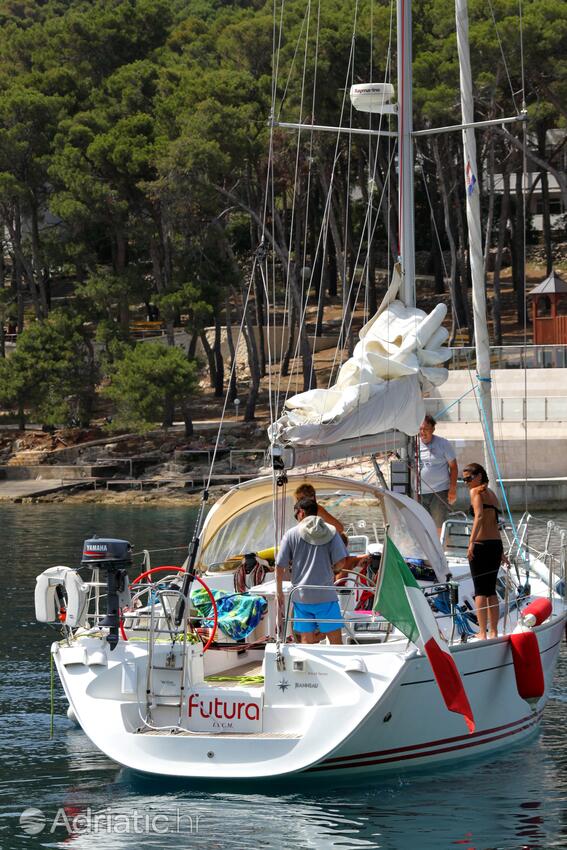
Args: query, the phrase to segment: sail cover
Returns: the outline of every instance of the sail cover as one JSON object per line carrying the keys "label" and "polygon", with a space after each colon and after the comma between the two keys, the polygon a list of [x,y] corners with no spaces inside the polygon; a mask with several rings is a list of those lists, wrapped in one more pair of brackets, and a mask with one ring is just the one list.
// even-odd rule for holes
{"label": "sail cover", "polygon": [[444,365],[452,353],[442,345],[448,340],[448,331],[441,326],[448,310],[444,304],[438,304],[430,314],[416,308],[409,308],[396,298],[401,281],[397,265],[390,286],[377,312],[361,330],[352,357],[341,366],[336,383],[327,389],[315,389],[295,395],[286,401],[284,413],[269,429],[271,441],[281,444],[313,445],[334,443],[350,438],[378,434],[394,428],[410,436],[417,433],[425,413],[423,393],[447,380],[448,372]]}

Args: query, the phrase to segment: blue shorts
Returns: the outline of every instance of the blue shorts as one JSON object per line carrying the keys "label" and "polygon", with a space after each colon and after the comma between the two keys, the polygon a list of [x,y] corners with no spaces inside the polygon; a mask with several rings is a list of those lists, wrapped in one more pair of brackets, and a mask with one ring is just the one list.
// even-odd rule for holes
{"label": "blue shorts", "polygon": [[[340,609],[337,600],[332,602],[316,603],[294,603],[294,616],[299,618],[301,622],[293,621],[293,630],[299,633],[310,633],[318,631],[322,633],[327,633],[341,628],[342,618]],[[332,619],[335,622],[324,622]]]}

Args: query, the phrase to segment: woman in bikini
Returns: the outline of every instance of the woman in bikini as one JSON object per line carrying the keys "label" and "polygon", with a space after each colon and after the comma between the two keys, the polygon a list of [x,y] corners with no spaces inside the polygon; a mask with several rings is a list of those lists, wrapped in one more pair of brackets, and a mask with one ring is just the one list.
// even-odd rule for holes
{"label": "woman in bikini", "polygon": [[484,468],[480,464],[470,463],[463,469],[463,480],[468,487],[471,503],[471,514],[474,518],[467,555],[469,562],[475,590],[475,602],[479,628],[478,638],[482,640],[486,639],[488,626],[488,638],[498,637],[499,603],[496,593],[496,580],[501,563],[509,563],[504,553],[498,524],[500,511],[498,500],[493,491],[488,488],[488,477]]}

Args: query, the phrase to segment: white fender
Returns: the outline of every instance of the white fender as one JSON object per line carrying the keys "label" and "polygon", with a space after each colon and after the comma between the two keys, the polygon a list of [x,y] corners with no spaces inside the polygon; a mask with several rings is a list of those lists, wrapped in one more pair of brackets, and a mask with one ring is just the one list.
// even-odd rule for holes
{"label": "white fender", "polygon": [[35,596],[34,598],[36,619],[40,622],[52,623],[61,622],[59,615],[59,606],[56,601],[56,595],[57,587],[61,587],[66,596],[65,607],[65,617],[63,621],[68,626],[73,627],[85,625],[86,621],[89,585],[85,583],[75,570],[64,566],[56,566],[47,569],[36,578]]}

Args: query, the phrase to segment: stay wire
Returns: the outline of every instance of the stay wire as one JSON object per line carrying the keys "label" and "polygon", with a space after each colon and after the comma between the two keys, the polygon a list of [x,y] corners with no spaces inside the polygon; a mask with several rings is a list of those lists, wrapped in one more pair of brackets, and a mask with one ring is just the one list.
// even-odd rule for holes
{"label": "stay wire", "polygon": [[[340,142],[340,129],[343,125],[343,117],[345,112],[345,108],[347,93],[347,87],[345,84],[341,106],[339,124],[339,129],[337,130],[332,169],[329,181],[329,187],[325,204],[325,208],[330,209],[332,191],[336,169],[340,156],[339,148]],[[353,53],[354,45],[352,38],[346,74],[346,81],[348,82],[354,58]],[[307,305],[304,304],[299,317],[299,322],[303,323],[305,319]],[[299,348],[299,335],[295,345],[294,359],[297,360]],[[289,395],[291,384],[291,372],[286,391],[286,401]],[[358,8],[358,0],[355,7]]]}

